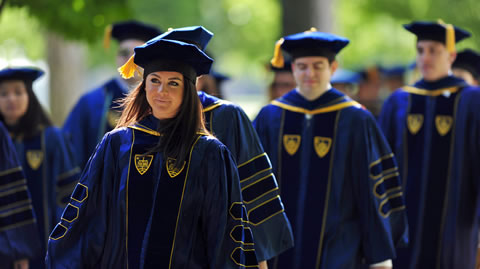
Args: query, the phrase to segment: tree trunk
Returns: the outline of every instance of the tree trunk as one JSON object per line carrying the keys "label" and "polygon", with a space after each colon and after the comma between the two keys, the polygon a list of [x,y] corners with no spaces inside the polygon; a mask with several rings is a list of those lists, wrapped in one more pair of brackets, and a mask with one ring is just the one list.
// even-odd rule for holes
{"label": "tree trunk", "polygon": [[50,104],[51,118],[55,125],[61,126],[69,113],[81,95],[85,90],[86,69],[85,65],[86,51],[84,44],[70,41],[67,41],[55,34],[49,33],[47,39],[47,59],[50,70]]}
{"label": "tree trunk", "polygon": [[283,35],[287,35],[305,31],[315,26],[319,31],[326,32],[332,32],[334,27],[333,18],[334,20],[333,11],[333,0],[282,0],[283,13],[282,17],[283,27]]}

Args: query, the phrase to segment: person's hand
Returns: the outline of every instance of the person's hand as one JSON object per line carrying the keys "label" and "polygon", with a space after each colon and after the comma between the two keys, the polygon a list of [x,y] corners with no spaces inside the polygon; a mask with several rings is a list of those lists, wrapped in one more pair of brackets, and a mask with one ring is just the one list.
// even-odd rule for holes
{"label": "person's hand", "polygon": [[476,269],[480,269],[480,245],[477,249],[476,265],[475,269],[476,267]]}
{"label": "person's hand", "polygon": [[268,266],[266,261],[261,261],[259,264],[259,269],[268,269]]}
{"label": "person's hand", "polygon": [[18,260],[14,262],[14,267],[12,268],[17,269],[27,269],[29,268],[29,264],[28,259],[21,259],[23,260]]}

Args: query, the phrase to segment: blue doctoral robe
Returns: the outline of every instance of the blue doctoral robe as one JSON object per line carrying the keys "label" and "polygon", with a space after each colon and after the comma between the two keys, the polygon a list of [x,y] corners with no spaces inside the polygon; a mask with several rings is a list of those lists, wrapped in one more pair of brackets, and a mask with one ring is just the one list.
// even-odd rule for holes
{"label": "blue doctoral robe", "polygon": [[240,107],[232,103],[217,98],[202,92],[198,92],[203,108],[207,129],[217,137],[230,151],[237,162],[243,198],[249,217],[255,242],[257,257],[259,261],[267,260],[279,255],[280,253],[293,246],[293,238],[290,224],[285,214],[283,205],[280,197],[277,183],[273,173],[270,161],[261,144],[257,134],[248,117]]}
{"label": "blue doctoral robe", "polygon": [[34,214],[26,180],[19,162],[16,155],[15,149],[3,124],[0,121],[0,262],[0,268],[11,269],[14,261],[26,258],[30,260],[35,257],[39,257],[40,245],[37,233],[36,220]]}
{"label": "blue doctoral robe", "polygon": [[31,195],[33,207],[37,220],[38,233],[42,244],[40,257],[31,261],[30,268],[45,268],[44,263],[48,236],[59,219],[79,178],[80,170],[73,161],[71,147],[61,130],[55,127],[47,127],[36,135],[32,137],[13,140],[16,150],[18,156],[24,172]]}
{"label": "blue doctoral robe", "polygon": [[404,202],[395,159],[385,139],[371,114],[342,93],[334,89],[330,89],[314,101],[307,101],[295,89],[261,109],[255,121],[254,125],[266,151],[271,158],[274,171],[279,183],[286,213],[291,221],[295,240],[295,246],[270,263],[270,268],[298,269],[303,268],[363,268],[362,263],[371,264],[395,258],[395,247],[408,241]]}
{"label": "blue doctoral robe", "polygon": [[117,120],[122,112],[117,108],[118,104],[114,101],[124,97],[128,90],[120,78],[114,78],[99,87],[83,95],[68,116],[62,129],[68,134],[76,153],[77,160],[82,170],[93,152],[96,146],[101,140],[105,133],[112,130],[116,125]]}
{"label": "blue doctoral robe", "polygon": [[248,222],[247,213],[242,201],[237,170],[234,162],[227,148],[213,137],[200,135],[191,148],[189,157],[180,169],[173,169],[174,158],[163,158],[163,152],[148,152],[158,141],[157,120],[151,115],[140,122],[127,128],[120,128],[106,134],[89,161],[60,221],[50,236],[47,258],[47,268],[128,268],[187,268],[232,268],[257,267],[253,238]]}
{"label": "blue doctoral robe", "polygon": [[474,268],[478,237],[480,201],[480,89],[469,86],[462,80],[451,75],[434,82],[419,81],[412,86],[406,86],[393,93],[385,102],[379,120],[387,139],[398,157],[401,176],[405,192],[410,235],[410,244],[408,249],[398,249],[399,257],[394,263],[399,268]]}

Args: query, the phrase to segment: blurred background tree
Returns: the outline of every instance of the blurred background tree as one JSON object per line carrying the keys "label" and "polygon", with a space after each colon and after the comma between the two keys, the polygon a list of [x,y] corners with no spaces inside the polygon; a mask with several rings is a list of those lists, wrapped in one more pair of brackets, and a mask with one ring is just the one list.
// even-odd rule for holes
{"label": "blurred background tree", "polygon": [[477,11],[480,6],[480,2],[476,0],[461,0],[453,2],[448,0],[391,0],[387,1],[377,0],[338,0],[334,13],[338,15],[338,32],[348,37],[352,42],[342,55],[343,62],[346,66],[353,67],[377,63],[389,65],[398,64],[407,64],[414,61],[415,53],[414,45],[416,40],[414,36],[402,28],[402,24],[407,24],[414,20],[435,21],[442,19],[447,23],[451,23],[466,29],[472,33],[472,37],[459,43],[457,50],[468,47],[479,49],[480,39],[480,30],[478,26],[480,22],[480,15]]}
{"label": "blurred background tree", "polygon": [[474,38],[460,43],[459,48],[469,47],[477,49],[480,39],[479,14],[474,12],[480,8],[480,2],[473,0],[457,0],[454,5],[448,0],[391,0],[387,1],[375,0],[241,0],[178,0],[174,1],[162,0],[151,1],[143,0],[3,0],[6,4],[0,14],[0,58],[7,59],[21,56],[34,60],[45,60],[49,69],[50,95],[48,104],[56,124],[62,124],[66,115],[82,93],[115,74],[115,45],[107,51],[101,46],[105,26],[113,22],[132,18],[156,25],[163,29],[194,25],[203,25],[215,34],[208,49],[215,59],[214,69],[233,77],[225,86],[227,98],[244,106],[250,115],[254,116],[259,106],[265,103],[267,98],[262,98],[269,78],[265,67],[272,55],[275,41],[282,35],[303,31],[313,26],[323,31],[329,31],[350,38],[351,44],[339,55],[341,66],[352,69],[358,69],[375,64],[390,65],[411,63],[415,58],[414,37],[402,28],[401,24],[416,20],[435,20],[439,18],[467,29],[473,33]]}

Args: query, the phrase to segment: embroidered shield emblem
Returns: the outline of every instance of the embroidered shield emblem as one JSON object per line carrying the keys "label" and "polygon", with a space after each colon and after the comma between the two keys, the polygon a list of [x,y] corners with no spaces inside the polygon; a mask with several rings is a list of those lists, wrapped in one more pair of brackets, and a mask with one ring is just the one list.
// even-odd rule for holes
{"label": "embroidered shield emblem", "polygon": [[329,151],[331,146],[332,140],[331,138],[325,137],[315,136],[314,139],[314,147],[317,154],[320,158],[323,158]]}
{"label": "embroidered shield emblem", "polygon": [[300,145],[301,141],[301,136],[299,135],[284,135],[283,138],[283,142],[285,149],[288,153],[288,154],[293,155],[296,153]]}
{"label": "embroidered shield emblem", "polygon": [[452,126],[453,122],[453,120],[452,116],[444,115],[437,115],[435,118],[435,123],[437,130],[441,136],[443,136],[447,134],[450,130]]}
{"label": "embroidered shield emblem", "polygon": [[44,156],[43,151],[39,150],[28,150],[26,153],[26,158],[28,163],[33,170],[37,170],[43,161]]}
{"label": "embroidered shield emblem", "polygon": [[167,171],[170,177],[173,178],[179,175],[183,170],[185,166],[186,162],[185,161],[180,169],[176,168],[175,167],[176,159],[168,157],[167,160],[166,165]]}
{"label": "embroidered shield emblem", "polygon": [[421,114],[409,114],[407,118],[407,126],[411,134],[415,135],[419,131],[423,124],[424,116]]}
{"label": "embroidered shield emblem", "polygon": [[147,155],[135,154],[135,166],[138,172],[142,175],[146,173],[151,165],[151,164],[153,160],[153,155]]}
{"label": "embroidered shield emblem", "polygon": [[109,110],[107,113],[107,121],[110,127],[113,128],[116,126],[121,114],[117,111],[113,110]]}

